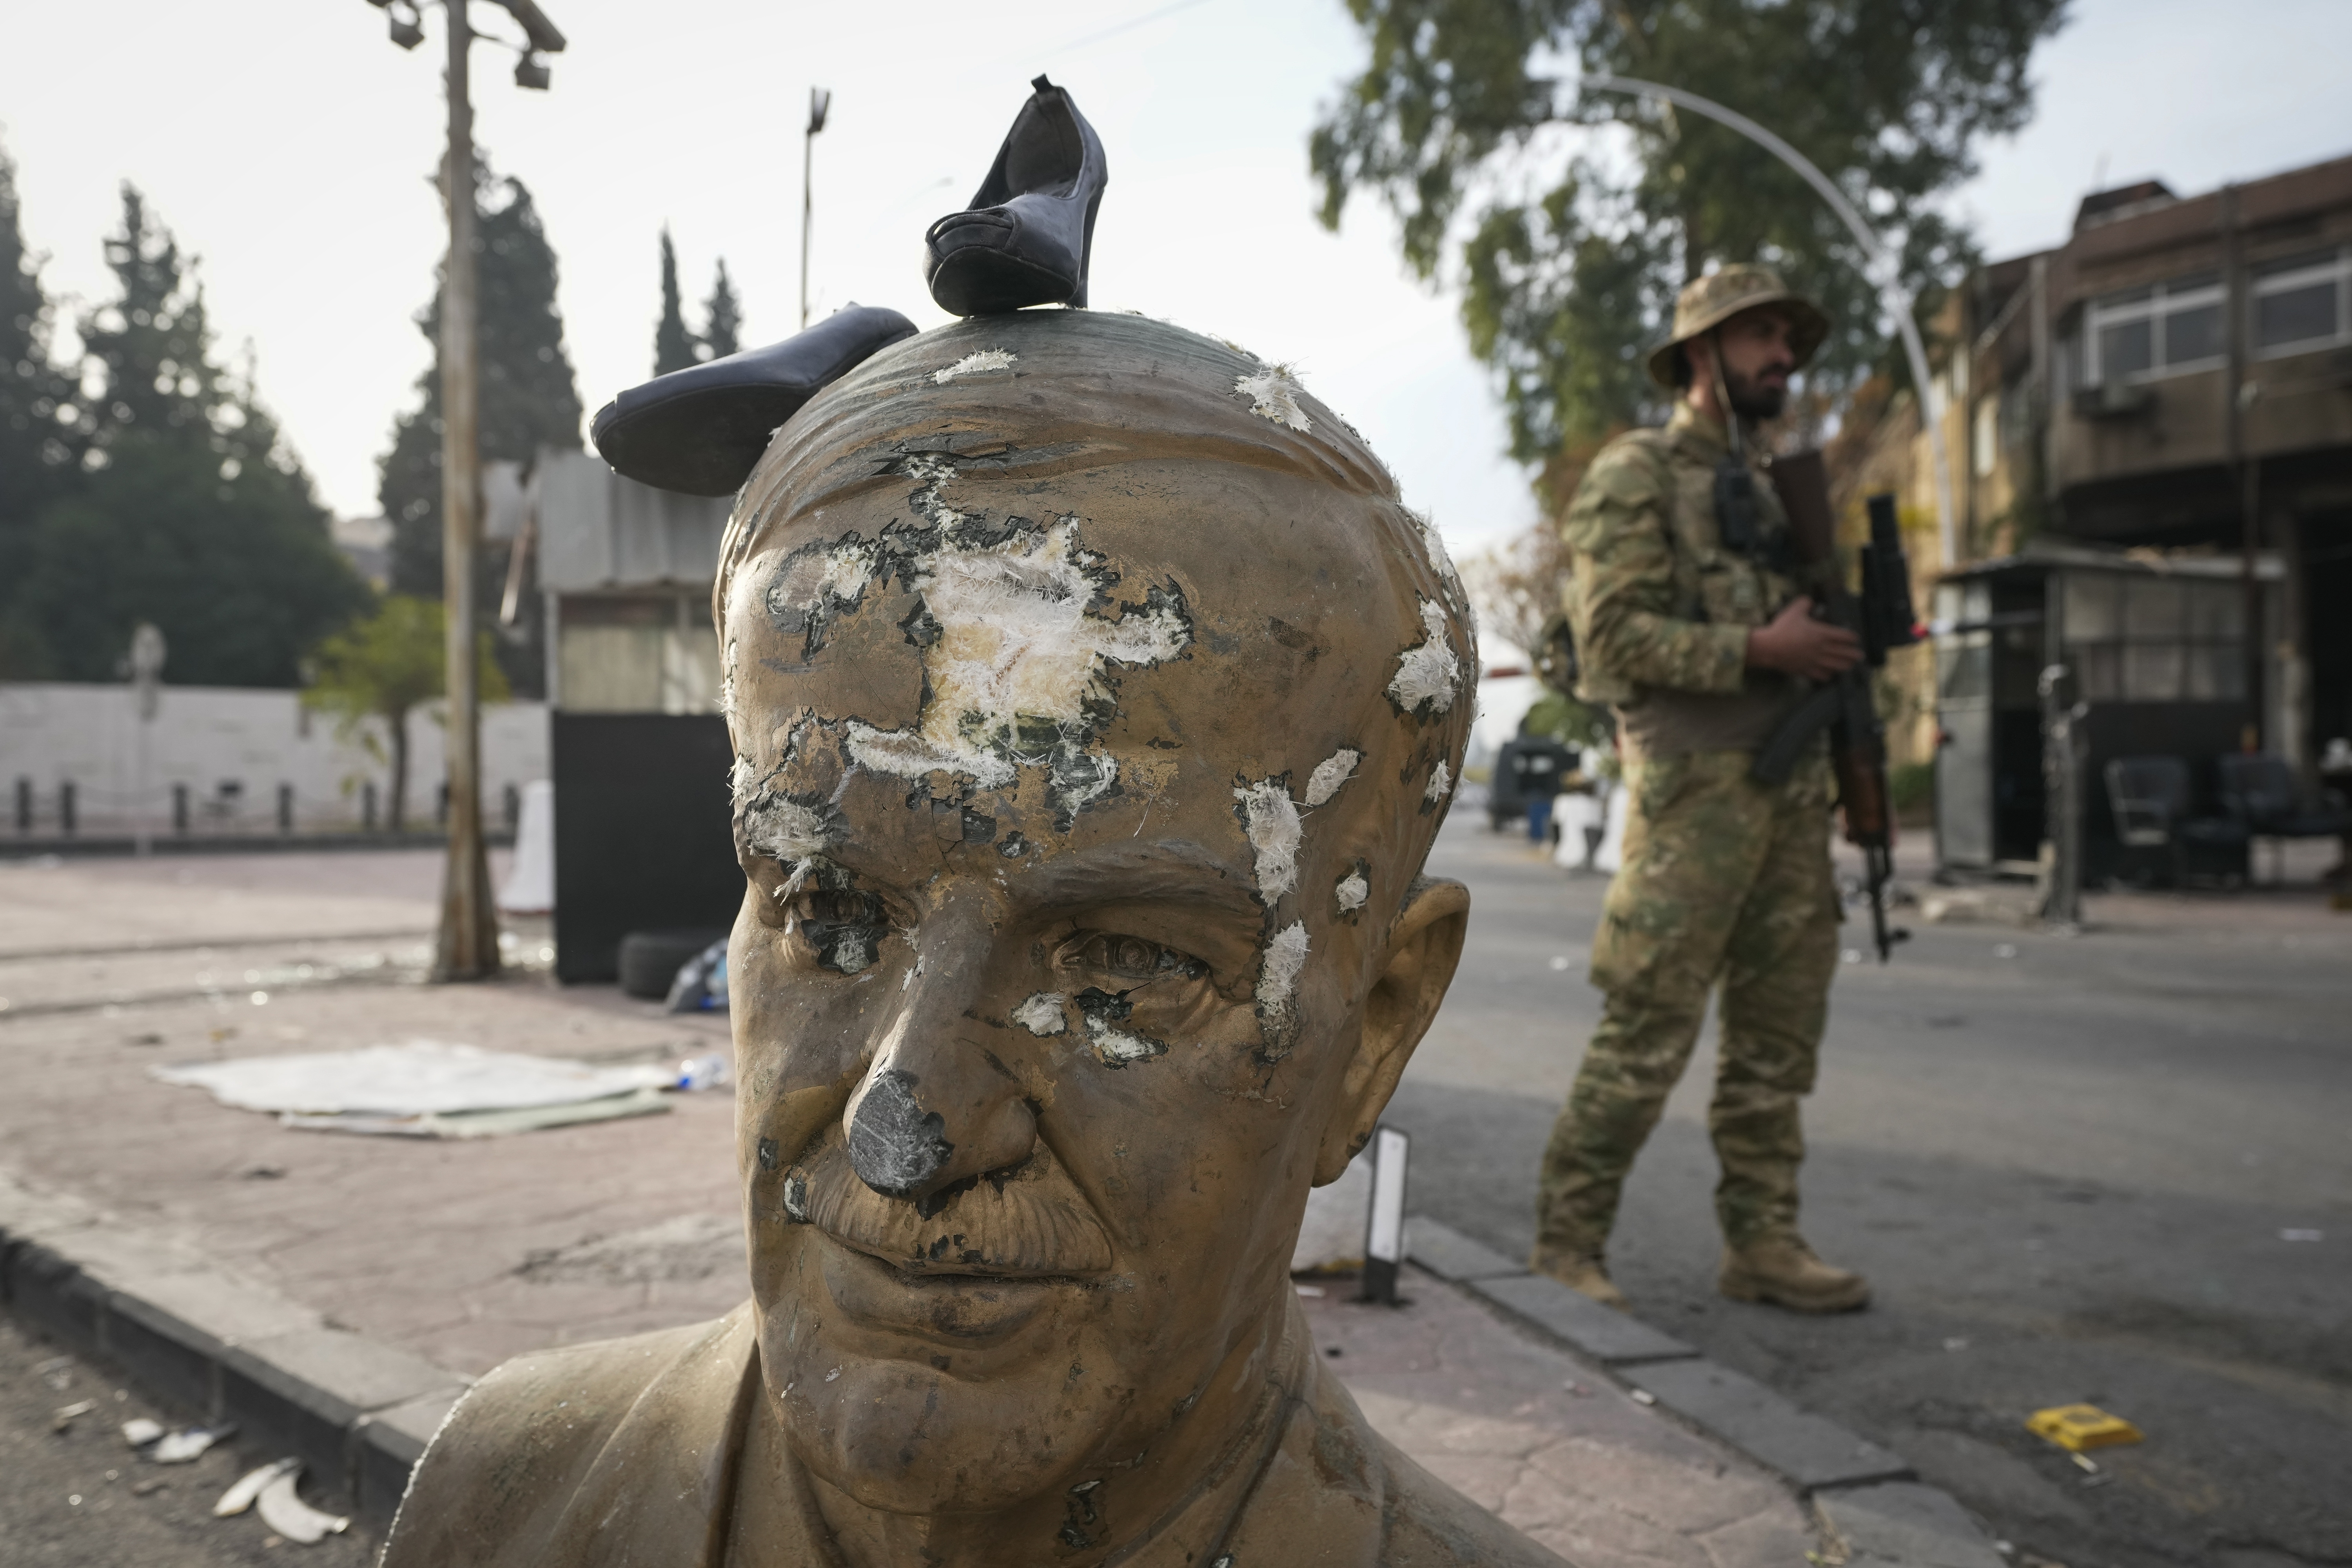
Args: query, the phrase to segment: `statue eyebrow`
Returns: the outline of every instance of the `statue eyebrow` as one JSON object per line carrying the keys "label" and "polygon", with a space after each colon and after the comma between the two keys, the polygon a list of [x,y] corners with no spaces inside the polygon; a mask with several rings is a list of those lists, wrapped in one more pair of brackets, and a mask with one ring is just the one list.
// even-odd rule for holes
{"label": "statue eyebrow", "polygon": [[1050,858],[1013,884],[1023,901],[1043,905],[1075,905],[1160,900],[1198,904],[1255,925],[1264,918],[1248,873],[1200,846],[1177,839],[1144,845],[1129,842],[1098,846]]}

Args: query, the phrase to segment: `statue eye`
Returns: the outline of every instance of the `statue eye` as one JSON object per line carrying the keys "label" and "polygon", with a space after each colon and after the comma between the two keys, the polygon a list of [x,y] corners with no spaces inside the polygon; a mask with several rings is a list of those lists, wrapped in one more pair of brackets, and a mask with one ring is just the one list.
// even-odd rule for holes
{"label": "statue eye", "polygon": [[789,903],[794,933],[819,966],[853,975],[873,966],[890,927],[881,900],[874,894],[856,891],[808,889],[794,896]]}
{"label": "statue eye", "polygon": [[1196,978],[1208,973],[1208,965],[1173,948],[1142,939],[1113,933],[1084,933],[1064,949],[1065,964],[1090,969],[1136,984],[1168,978]]}

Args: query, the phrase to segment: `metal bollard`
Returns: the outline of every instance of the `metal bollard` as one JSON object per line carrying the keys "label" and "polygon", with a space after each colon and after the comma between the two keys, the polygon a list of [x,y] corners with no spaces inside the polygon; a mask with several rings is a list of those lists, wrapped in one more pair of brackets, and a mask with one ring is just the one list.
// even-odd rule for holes
{"label": "metal bollard", "polygon": [[447,826],[450,805],[450,790],[446,781],[439,785],[436,799],[436,825],[444,827]]}
{"label": "metal bollard", "polygon": [[186,784],[173,784],[172,787],[172,810],[173,833],[184,837],[190,832],[190,792]]}
{"label": "metal bollard", "polygon": [[282,834],[290,834],[294,827],[294,789],[290,784],[279,784],[277,793],[277,829]]}
{"label": "metal bollard", "polygon": [[77,790],[73,781],[63,781],[59,787],[59,825],[61,836],[69,837],[75,834],[77,827]]}
{"label": "metal bollard", "polygon": [[362,783],[362,830],[373,833],[377,826],[378,797],[377,784],[372,780]]}
{"label": "metal bollard", "polygon": [[33,829],[35,816],[35,795],[33,781],[28,777],[21,776],[16,780],[15,799],[16,830],[21,835],[29,835]]}

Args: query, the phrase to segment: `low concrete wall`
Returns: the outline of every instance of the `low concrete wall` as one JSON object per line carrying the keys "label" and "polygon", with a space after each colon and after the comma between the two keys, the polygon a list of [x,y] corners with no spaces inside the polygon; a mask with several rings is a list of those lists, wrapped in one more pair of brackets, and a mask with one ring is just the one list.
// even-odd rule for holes
{"label": "low concrete wall", "polygon": [[[50,839],[61,834],[62,785],[72,784],[76,834],[116,837],[143,826],[158,836],[173,832],[173,785],[186,789],[191,834],[267,834],[278,830],[280,787],[291,786],[293,831],[348,831],[360,826],[365,784],[377,787],[380,827],[389,792],[389,769],[358,736],[341,740],[332,719],[302,710],[295,691],[164,686],[154,720],[142,723],[129,686],[90,683],[0,683],[0,845],[21,836]],[[501,823],[505,791],[548,776],[548,727],[544,703],[486,705],[482,717],[484,802],[491,823]],[[444,730],[422,710],[410,715],[409,826],[431,827],[444,766]],[[20,790],[29,783],[33,812],[29,827],[19,819]],[[365,730],[383,751],[384,725],[371,720]]]}

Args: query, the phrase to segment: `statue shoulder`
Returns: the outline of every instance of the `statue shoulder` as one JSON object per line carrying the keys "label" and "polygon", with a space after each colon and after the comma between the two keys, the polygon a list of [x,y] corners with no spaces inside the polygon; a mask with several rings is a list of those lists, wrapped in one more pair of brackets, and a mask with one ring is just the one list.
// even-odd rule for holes
{"label": "statue shoulder", "polygon": [[[601,1514],[597,1499],[623,1478],[657,1491],[664,1461],[708,1469],[736,1428],[747,1367],[757,1360],[748,1309],[721,1320],[632,1337],[558,1348],[513,1358],[487,1373],[457,1405],[417,1463],[385,1546],[381,1568],[446,1568],[556,1560],[547,1551],[576,1531],[581,1502]],[[629,1433],[642,1427],[640,1435],[668,1452],[636,1454]]]}

